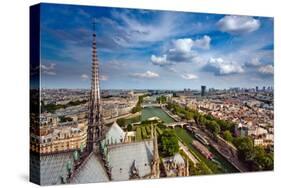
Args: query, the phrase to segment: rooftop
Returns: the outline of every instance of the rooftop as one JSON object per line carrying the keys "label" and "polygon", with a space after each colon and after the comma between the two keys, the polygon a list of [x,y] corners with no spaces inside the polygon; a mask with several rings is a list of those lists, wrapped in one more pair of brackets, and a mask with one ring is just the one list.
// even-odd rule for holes
{"label": "rooftop", "polygon": [[140,177],[144,177],[151,174],[151,162],[153,158],[153,141],[151,140],[146,140],[146,141],[127,143],[118,144],[109,146],[108,149],[108,160],[109,164],[112,168],[112,180],[118,181],[125,180],[129,180],[130,178],[131,173],[131,169],[134,163],[135,163],[136,168],[138,169],[139,175]]}

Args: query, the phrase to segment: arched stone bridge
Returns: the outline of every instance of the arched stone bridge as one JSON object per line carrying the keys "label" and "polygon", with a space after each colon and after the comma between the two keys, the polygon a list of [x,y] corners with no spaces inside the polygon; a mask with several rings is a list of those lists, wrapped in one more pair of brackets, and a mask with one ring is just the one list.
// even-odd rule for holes
{"label": "arched stone bridge", "polygon": [[171,123],[165,123],[164,125],[167,127],[173,128],[173,129],[177,126],[181,126],[179,127],[184,128],[184,125],[188,123],[184,122],[173,122]]}
{"label": "arched stone bridge", "polygon": [[164,104],[152,103],[145,103],[141,105],[142,108],[149,107],[159,107],[166,106]]}

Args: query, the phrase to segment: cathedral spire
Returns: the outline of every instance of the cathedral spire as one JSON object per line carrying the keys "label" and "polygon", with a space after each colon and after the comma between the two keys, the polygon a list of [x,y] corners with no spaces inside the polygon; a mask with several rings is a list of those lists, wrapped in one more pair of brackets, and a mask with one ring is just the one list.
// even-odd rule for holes
{"label": "cathedral spire", "polygon": [[87,148],[89,152],[92,152],[94,148],[94,144],[101,138],[102,134],[103,127],[102,122],[102,117],[101,106],[100,95],[99,74],[99,64],[97,52],[96,31],[96,22],[94,18],[93,25],[93,31],[92,52],[92,68],[91,87],[89,104],[88,135]]}

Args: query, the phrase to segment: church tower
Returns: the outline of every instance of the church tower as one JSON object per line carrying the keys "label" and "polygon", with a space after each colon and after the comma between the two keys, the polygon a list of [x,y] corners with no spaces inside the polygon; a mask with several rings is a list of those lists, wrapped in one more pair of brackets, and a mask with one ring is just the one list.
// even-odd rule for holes
{"label": "church tower", "polygon": [[88,152],[92,152],[94,148],[94,147],[101,138],[103,133],[103,124],[102,120],[101,103],[100,96],[99,75],[99,63],[97,54],[96,35],[95,26],[95,22],[94,20],[93,26],[93,30],[94,30],[93,34],[92,51],[92,68],[91,87],[89,104],[88,129],[87,148]]}
{"label": "church tower", "polygon": [[160,162],[158,150],[158,146],[157,137],[156,126],[151,125],[151,137],[153,141],[153,156],[152,165],[151,178],[159,178],[160,176],[160,170],[159,168]]}

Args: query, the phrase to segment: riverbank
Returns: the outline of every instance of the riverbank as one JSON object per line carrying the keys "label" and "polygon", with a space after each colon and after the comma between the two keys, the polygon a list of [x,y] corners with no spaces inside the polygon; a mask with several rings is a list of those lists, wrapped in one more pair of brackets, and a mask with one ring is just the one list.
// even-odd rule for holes
{"label": "riverbank", "polygon": [[105,124],[111,124],[118,120],[119,119],[123,119],[121,118],[128,119],[135,118],[141,115],[141,112],[138,112],[134,113],[130,113],[119,116],[112,118],[103,120],[105,121]]}
{"label": "riverbank", "polygon": [[205,164],[214,174],[227,173],[232,173],[237,172],[239,171],[221,156],[213,150],[210,151],[214,154],[215,161],[216,160],[220,163],[217,163],[205,158],[199,151],[192,146],[192,142],[195,138],[183,128],[176,127],[175,130],[177,135],[188,148],[197,159]]}

